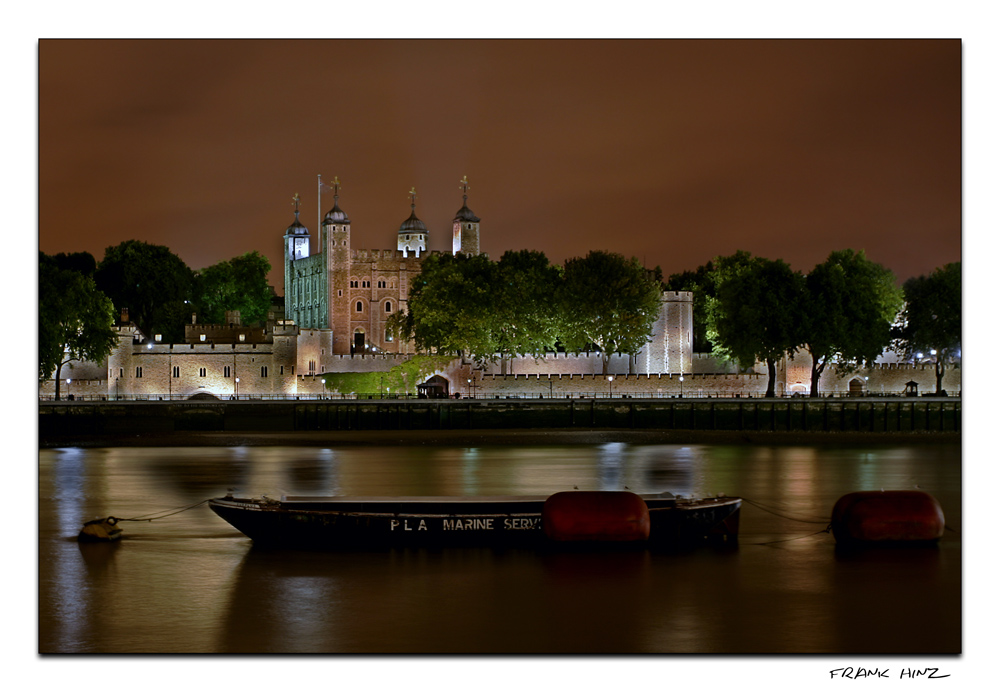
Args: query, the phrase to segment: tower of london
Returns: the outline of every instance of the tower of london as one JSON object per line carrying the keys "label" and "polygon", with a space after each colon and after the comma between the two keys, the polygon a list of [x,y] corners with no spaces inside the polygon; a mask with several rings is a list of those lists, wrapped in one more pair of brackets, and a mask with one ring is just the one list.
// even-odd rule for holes
{"label": "tower of london", "polygon": [[[429,231],[416,214],[416,190],[410,189],[411,212],[398,229],[395,249],[357,249],[352,246],[352,229],[350,217],[339,207],[340,182],[334,179],[334,205],[323,217],[313,255],[310,232],[299,220],[298,195],[295,199],[295,218],[284,234],[284,272],[285,316],[303,330],[329,330],[329,345],[320,348],[322,354],[353,355],[372,353],[413,353],[412,346],[395,340],[386,329],[386,322],[393,313],[406,310],[410,282],[420,273],[422,262],[428,253]],[[467,206],[468,180],[462,178],[463,204],[453,219],[453,253],[479,254],[480,220]]]}

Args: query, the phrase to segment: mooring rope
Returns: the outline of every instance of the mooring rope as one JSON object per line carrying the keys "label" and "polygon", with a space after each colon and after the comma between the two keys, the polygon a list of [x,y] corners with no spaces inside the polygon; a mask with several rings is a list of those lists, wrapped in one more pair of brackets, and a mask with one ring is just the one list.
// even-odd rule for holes
{"label": "mooring rope", "polygon": [[[145,521],[149,522],[177,514],[200,506],[208,502],[208,498],[195,504],[185,507],[167,510],[163,510],[132,518],[122,518],[116,520],[118,521]],[[165,514],[161,514],[161,512],[167,512]],[[152,516],[158,514],[161,516]]]}
{"label": "mooring rope", "polygon": [[743,497],[742,500],[747,503],[757,508],[774,515],[783,518],[804,523],[821,524],[829,524],[829,519],[818,520],[812,519],[806,519],[794,517],[780,513],[769,508],[765,505]]}
{"label": "mooring rope", "polygon": [[810,534],[785,539],[781,539],[757,543],[750,543],[745,545],[759,545],[761,546],[793,541],[811,537],[817,535],[831,532],[831,528],[829,525],[828,527]]}

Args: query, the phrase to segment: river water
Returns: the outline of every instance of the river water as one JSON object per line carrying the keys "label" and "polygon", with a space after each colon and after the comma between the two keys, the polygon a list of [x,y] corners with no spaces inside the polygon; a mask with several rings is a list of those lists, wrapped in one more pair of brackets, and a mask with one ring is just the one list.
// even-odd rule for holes
{"label": "river water", "polygon": [[[736,653],[944,654],[962,651],[961,454],[958,444],[845,446],[609,445],[494,446],[236,447],[52,449],[39,452],[38,650],[43,653]],[[125,539],[114,545],[79,544],[75,538],[84,520],[110,515],[129,518],[193,504],[235,488],[246,494],[455,495],[546,494],[576,487],[695,495],[736,494],[756,503],[744,504],[738,548],[702,548],[682,553],[633,552],[544,554],[527,550],[445,549],[325,554],[261,550],[203,505],[153,522],[123,522]],[[854,490],[911,489],[918,485],[941,502],[949,530],[936,548],[901,548],[842,555],[824,529],[836,498]]]}

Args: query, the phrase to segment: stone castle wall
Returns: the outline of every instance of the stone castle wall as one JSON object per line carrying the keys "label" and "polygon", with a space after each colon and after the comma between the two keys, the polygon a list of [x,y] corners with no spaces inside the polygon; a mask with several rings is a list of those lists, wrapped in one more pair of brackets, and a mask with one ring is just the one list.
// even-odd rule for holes
{"label": "stone castle wall", "polygon": [[685,375],[683,381],[678,374],[655,374],[611,375],[612,381],[608,381],[608,376],[588,374],[578,375],[516,375],[484,375],[477,382],[478,396],[511,396],[532,398],[554,396],[587,397],[602,397],[627,395],[636,397],[717,396],[733,397],[762,396],[766,390],[767,378],[759,374],[741,375]]}

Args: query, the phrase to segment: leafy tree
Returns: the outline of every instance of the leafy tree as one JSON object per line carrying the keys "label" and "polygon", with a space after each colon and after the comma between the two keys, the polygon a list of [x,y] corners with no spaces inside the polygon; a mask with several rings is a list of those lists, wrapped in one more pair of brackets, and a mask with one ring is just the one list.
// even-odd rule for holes
{"label": "leafy tree", "polygon": [[97,263],[93,256],[88,252],[78,252],[74,253],[59,253],[48,258],[60,269],[80,272],[79,273],[92,278],[96,270]]}
{"label": "leafy tree", "polygon": [[898,351],[908,356],[918,353],[933,354],[935,362],[936,385],[938,394],[942,392],[942,380],[947,364],[961,352],[961,305],[962,299],[961,262],[948,264],[935,270],[931,275],[912,278],[905,282],[903,288],[905,303],[900,327],[895,344]]}
{"label": "leafy tree", "polygon": [[893,272],[866,258],[864,253],[848,249],[833,252],[824,263],[816,266],[806,278],[807,298],[804,344],[812,359],[810,396],[817,397],[819,377],[831,360],[837,360],[837,369],[845,373],[863,365],[870,365],[891,342],[891,326],[902,305],[902,292],[897,286]]}
{"label": "leafy tree", "polygon": [[440,353],[465,351],[485,358],[497,352],[497,342],[490,324],[498,273],[495,265],[484,255],[469,256],[465,255],[433,254],[424,261],[420,273],[411,284],[407,312],[394,314],[387,323],[401,338],[412,339],[419,350],[435,350]]}
{"label": "leafy tree", "polygon": [[636,258],[626,259],[623,255],[593,250],[586,257],[567,260],[564,266],[563,279],[556,293],[556,301],[559,309],[560,339],[569,351],[581,351],[594,344],[602,353],[602,374],[607,374],[610,355],[615,352],[635,354],[647,343],[661,306],[662,288],[654,273],[647,272]]}
{"label": "leafy tree", "polygon": [[783,261],[752,257],[748,253],[740,252],[733,256],[716,258],[714,275],[718,293],[712,304],[712,325],[718,350],[739,362],[742,367],[748,367],[759,361],[766,362],[768,369],[767,397],[775,397],[776,361],[791,353],[802,343],[805,287],[803,275],[794,271]]}
{"label": "leafy tree", "polygon": [[130,240],[106,249],[105,255],[98,266],[94,277],[98,288],[110,298],[117,310],[128,309],[130,318],[147,334],[163,334],[165,341],[182,342],[184,337],[184,323],[181,310],[173,310],[168,313],[163,310],[164,306],[191,300],[194,280],[194,274],[179,257],[165,247],[134,240]]}
{"label": "leafy tree", "polygon": [[267,282],[267,275],[271,268],[269,261],[256,250],[226,261],[220,262],[198,272],[195,283],[195,300],[201,320],[210,323],[224,323],[226,310],[240,310],[242,323],[251,324],[265,321],[271,304],[271,290]]}
{"label": "leafy tree", "polygon": [[[697,271],[705,270],[704,296],[705,339],[711,346],[711,352],[716,358],[729,361],[737,361],[736,355],[720,341],[717,324],[722,317],[719,300],[720,287],[726,281],[752,268],[760,260],[748,252],[740,250],[729,256],[718,256]],[[752,368],[756,360],[741,365],[746,368]]]}
{"label": "leafy tree", "polygon": [[493,307],[489,312],[489,328],[493,335],[497,351],[501,356],[526,355],[540,355],[555,349],[558,336],[556,307],[552,298],[560,280],[560,269],[550,264],[545,255],[537,251],[522,250],[505,252],[496,267],[497,281],[493,295]]}
{"label": "leafy tree", "polygon": [[98,290],[93,279],[76,271],[60,269],[55,260],[43,257],[39,264],[39,382],[55,376],[55,399],[59,399],[62,366],[73,360],[101,361],[110,354],[117,343],[117,335],[113,327],[114,309],[110,300]]}

